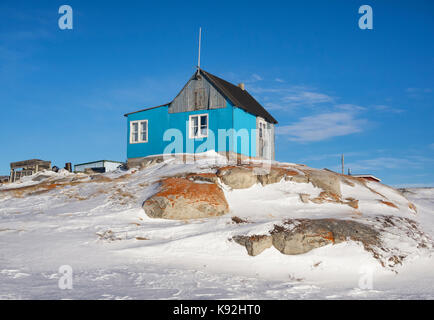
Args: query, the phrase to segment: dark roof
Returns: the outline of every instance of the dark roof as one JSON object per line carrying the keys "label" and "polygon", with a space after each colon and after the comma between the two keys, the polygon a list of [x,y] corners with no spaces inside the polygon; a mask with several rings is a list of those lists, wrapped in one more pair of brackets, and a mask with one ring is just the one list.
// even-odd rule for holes
{"label": "dark roof", "polygon": [[[201,69],[199,69],[200,74],[206,77],[218,90],[236,106],[250,113],[263,118],[269,122],[276,124],[277,122],[252,96],[245,90]],[[170,103],[165,104],[150,108],[148,108],[125,114],[124,116],[140,112],[169,105]],[[196,73],[191,77],[194,78],[197,73]]]}
{"label": "dark roof", "polygon": [[277,121],[249,94],[247,90],[244,90],[239,87],[228,82],[224,80],[201,69],[200,68],[200,73],[210,80],[210,82],[216,86],[232,103],[248,112],[261,117],[269,122],[277,124]]}

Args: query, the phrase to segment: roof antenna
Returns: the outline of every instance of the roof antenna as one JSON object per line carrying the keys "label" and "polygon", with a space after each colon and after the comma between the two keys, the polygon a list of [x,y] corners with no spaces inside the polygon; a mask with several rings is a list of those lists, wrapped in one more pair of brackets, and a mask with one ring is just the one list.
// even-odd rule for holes
{"label": "roof antenna", "polygon": [[197,69],[199,73],[200,68],[200,64],[201,48],[201,26],[199,29],[199,40],[198,55],[198,62]]}

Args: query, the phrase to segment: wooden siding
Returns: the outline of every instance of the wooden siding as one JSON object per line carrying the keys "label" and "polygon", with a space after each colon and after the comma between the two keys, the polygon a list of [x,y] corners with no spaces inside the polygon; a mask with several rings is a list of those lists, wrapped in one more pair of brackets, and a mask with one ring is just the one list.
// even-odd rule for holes
{"label": "wooden siding", "polygon": [[172,102],[169,107],[169,113],[174,113],[201,110],[224,108],[226,107],[226,99],[221,95],[219,91],[212,86],[204,77],[197,78],[199,79],[192,78]]}

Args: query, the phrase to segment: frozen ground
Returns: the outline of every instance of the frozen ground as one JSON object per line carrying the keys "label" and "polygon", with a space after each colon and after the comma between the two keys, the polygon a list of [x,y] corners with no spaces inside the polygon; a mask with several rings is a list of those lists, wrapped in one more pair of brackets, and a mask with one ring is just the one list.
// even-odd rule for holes
{"label": "frozen ground", "polygon": [[[310,184],[283,182],[263,187],[258,185],[246,190],[224,190],[232,212],[222,217],[190,221],[173,221],[148,218],[141,207],[142,202],[155,191],[155,181],[162,176],[168,176],[181,172],[206,172],[211,170],[210,164],[204,161],[195,164],[185,165],[161,163],[137,172],[117,172],[91,180],[88,176],[65,173],[40,176],[40,181],[28,178],[22,183],[0,187],[0,299],[325,299],[434,299],[434,258],[431,253],[415,249],[409,243],[402,247],[409,252],[409,258],[393,271],[382,267],[359,243],[349,242],[326,246],[298,256],[283,255],[273,247],[254,257],[248,256],[244,247],[227,240],[236,234],[254,234],[269,230],[277,222],[289,217],[358,217],[350,207],[336,204],[302,204],[297,193],[306,192],[316,196],[318,190]],[[386,187],[377,184],[375,188],[398,204],[398,209],[378,204],[378,200],[358,189],[343,185],[343,194],[360,198],[360,210],[366,217],[370,214],[392,214],[407,217],[406,201]],[[434,188],[428,189],[406,189],[405,196],[416,205],[419,212],[411,217],[420,223],[423,230],[434,238]],[[70,265],[73,271],[73,289],[59,289],[59,266]],[[235,225],[230,218],[236,216],[250,220],[250,224]],[[47,184],[43,190],[31,186],[52,179],[59,182]],[[391,241],[399,242],[399,233]],[[25,186],[24,191],[15,188]]]}

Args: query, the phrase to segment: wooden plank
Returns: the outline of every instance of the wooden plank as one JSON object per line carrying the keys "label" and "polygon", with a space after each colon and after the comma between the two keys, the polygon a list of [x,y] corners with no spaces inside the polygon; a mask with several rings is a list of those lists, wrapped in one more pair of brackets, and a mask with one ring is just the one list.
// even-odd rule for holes
{"label": "wooden plank", "polygon": [[[174,113],[190,111],[222,108],[226,107],[226,100],[214,87],[211,83],[207,81],[203,76],[197,79],[192,78],[172,102],[169,108],[169,113]],[[198,100],[202,101],[198,106]]]}

